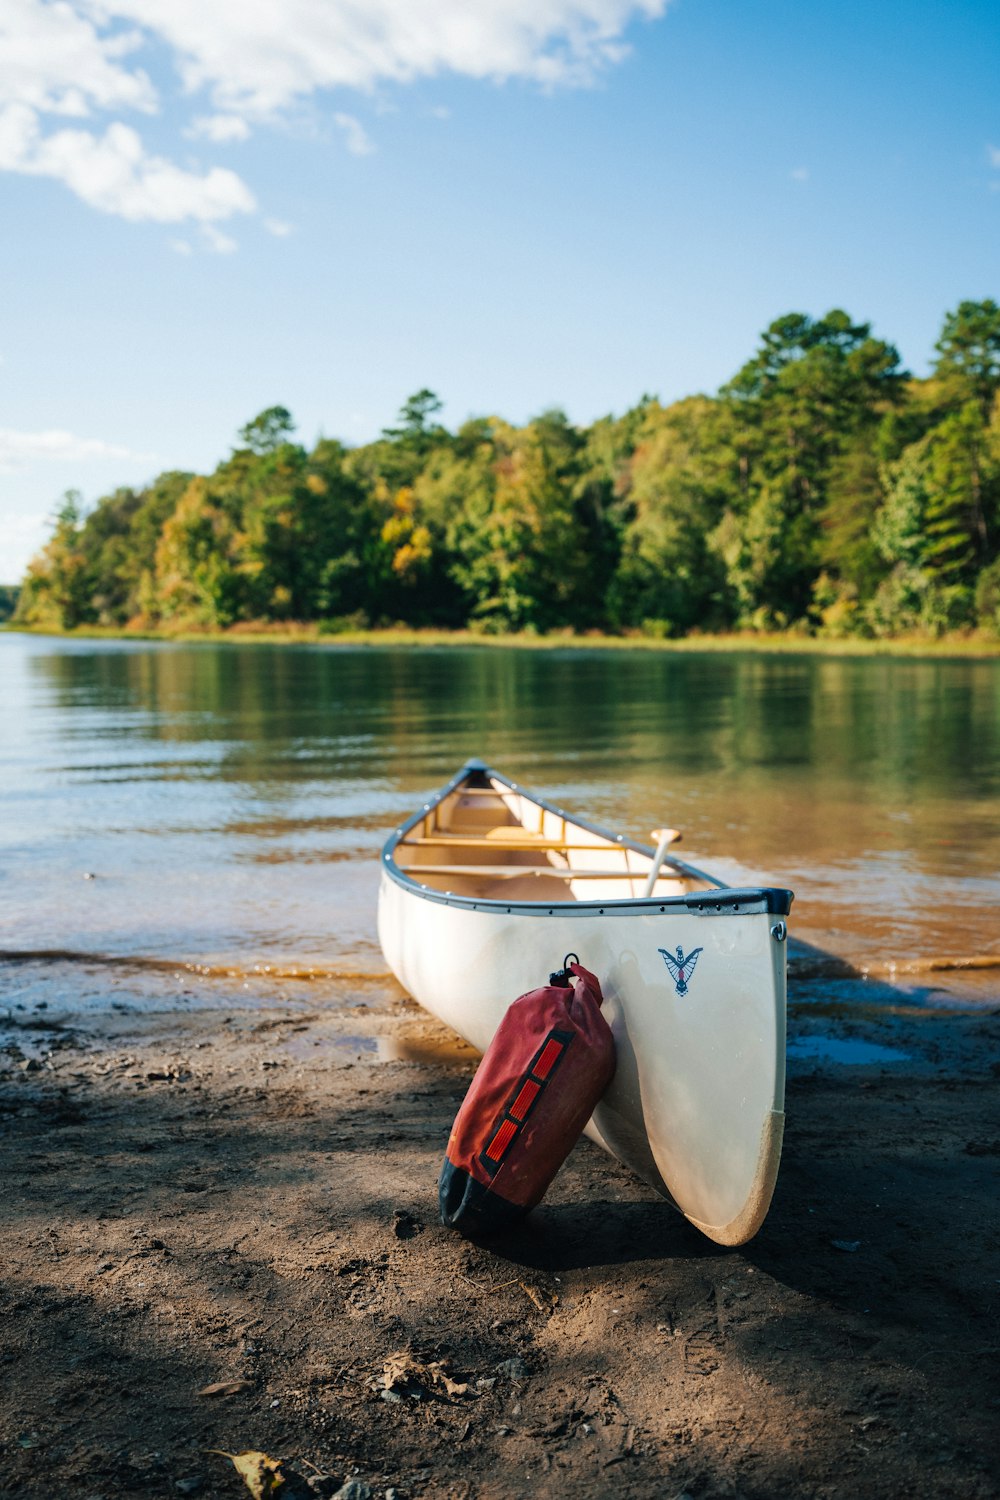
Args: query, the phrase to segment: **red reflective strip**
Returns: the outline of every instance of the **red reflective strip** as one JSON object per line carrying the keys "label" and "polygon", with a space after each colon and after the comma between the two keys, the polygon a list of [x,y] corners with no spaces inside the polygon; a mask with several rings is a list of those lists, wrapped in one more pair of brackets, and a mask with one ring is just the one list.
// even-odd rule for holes
{"label": "red reflective strip", "polygon": [[517,1126],[512,1120],[508,1119],[503,1122],[486,1151],[486,1156],[493,1161],[500,1161],[505,1151],[516,1132]]}
{"label": "red reflective strip", "polygon": [[524,1120],[527,1112],[540,1090],[540,1085],[529,1080],[524,1084],[510,1108],[509,1114],[520,1123]]}
{"label": "red reflective strip", "polygon": [[547,1077],[563,1050],[563,1044],[551,1038],[546,1044],[538,1060],[531,1071],[535,1077],[543,1079]]}

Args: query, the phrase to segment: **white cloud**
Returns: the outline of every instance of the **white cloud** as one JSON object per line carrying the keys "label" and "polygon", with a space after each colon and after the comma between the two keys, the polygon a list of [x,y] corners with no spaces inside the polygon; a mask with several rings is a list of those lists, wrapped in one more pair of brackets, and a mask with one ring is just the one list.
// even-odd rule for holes
{"label": "white cloud", "polygon": [[429,110],[429,114],[433,117],[445,121],[451,118],[451,111],[449,107],[445,106],[434,106]]}
{"label": "white cloud", "polygon": [[337,111],[334,115],[334,121],[346,136],[347,147],[351,154],[362,156],[373,153],[376,148],[358,119],[352,115]]}
{"label": "white cloud", "polygon": [[36,112],[23,105],[13,104],[0,113],[0,169],[59,180],[90,206],[132,221],[176,223],[189,219],[208,222],[255,210],[255,199],[246,184],[231,170],[216,167],[203,174],[185,171],[164,158],[147,155],[137,131],[121,123],[110,124],[102,137],[80,129],[64,129],[43,137]]}
{"label": "white cloud", "polygon": [[101,32],[85,5],[67,3],[45,4],[38,0],[0,0],[0,103],[19,102],[42,111],[81,117],[95,109],[128,108],[150,111],[155,108],[156,95],[148,76],[140,69],[129,70],[122,61],[140,46],[143,38],[136,30]]}
{"label": "white cloud", "polygon": [[[106,92],[105,105],[129,102],[112,96],[149,80],[122,67],[120,58],[135,45],[133,36],[114,27],[134,26],[169,47],[187,91],[207,90],[221,111],[242,115],[270,115],[319,90],[339,88],[370,89],[380,82],[405,82],[448,72],[480,79],[526,78],[545,85],[586,83],[627,54],[620,37],[635,16],[656,18],[664,11],[669,0],[476,0],[268,0],[64,0],[53,6],[38,0],[0,0],[0,17],[7,15],[9,29],[26,36],[18,69],[33,80],[53,74],[49,89],[66,91],[84,71],[92,88]],[[58,39],[60,54],[79,56],[85,68],[47,64],[42,54]]]}
{"label": "white cloud", "polygon": [[123,31],[119,14],[110,9],[102,13],[85,1],[0,0],[0,170],[56,179],[93,208],[134,221],[179,222],[188,219],[205,222],[253,211],[256,205],[248,187],[233,172],[216,167],[202,173],[185,170],[164,157],[148,154],[136,130],[116,120],[99,132],[80,128],[45,129],[44,116],[85,118],[97,112],[128,108],[152,113],[157,107],[157,96],[145,71],[127,66],[127,60],[145,42],[134,25]]}
{"label": "white cloud", "polygon": [[237,115],[227,114],[216,114],[195,119],[185,134],[192,138],[202,137],[218,144],[246,141],[250,135],[250,127],[246,121]]}
{"label": "white cloud", "polygon": [[235,252],[238,247],[236,241],[209,223],[205,223],[201,227],[202,238],[210,250],[218,254],[230,254]]}
{"label": "white cloud", "polygon": [[278,238],[285,238],[289,236],[293,233],[293,226],[287,222],[272,218],[266,218],[264,221],[264,228],[272,235]]}
{"label": "white cloud", "polygon": [[[234,172],[215,167],[202,172],[181,168],[165,157],[149,155],[132,127],[115,118],[100,129],[52,129],[51,115],[84,119],[98,113],[159,110],[158,94],[136,54],[167,53],[187,94],[206,97],[213,111],[196,116],[187,133],[219,145],[247,139],[252,121],[275,119],[325,91],[349,88],[373,93],[378,86],[452,74],[497,82],[520,77],[545,87],[586,84],[627,54],[622,34],[635,17],[657,18],[670,0],[354,0],[36,0],[0,0],[0,169],[57,179],[95,208],[136,221],[209,223],[256,210],[252,192]],[[357,116],[337,111],[332,117],[357,155],[375,149]]]}
{"label": "white cloud", "polygon": [[38,460],[75,461],[94,459],[130,459],[150,461],[154,455],[137,455],[127,448],[98,439],[80,438],[65,430],[54,429],[35,432],[26,432],[0,427],[0,472],[10,472]]}
{"label": "white cloud", "polygon": [[805,182],[809,180],[810,176],[809,169],[803,166],[793,168],[790,174],[791,179],[798,182]]}
{"label": "white cloud", "polygon": [[191,256],[193,252],[191,244],[183,240],[175,239],[170,241],[170,248],[179,255],[186,257]]}
{"label": "white cloud", "polygon": [[1000,170],[1000,148],[990,145],[987,149],[991,166]]}

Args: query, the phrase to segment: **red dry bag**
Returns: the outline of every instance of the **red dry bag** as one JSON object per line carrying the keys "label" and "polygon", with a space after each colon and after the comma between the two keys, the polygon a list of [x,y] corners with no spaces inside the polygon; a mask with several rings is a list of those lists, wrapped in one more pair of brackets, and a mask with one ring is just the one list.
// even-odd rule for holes
{"label": "red dry bag", "polygon": [[600,1009],[603,999],[597,978],[568,956],[563,970],[550,976],[550,984],[529,992],[511,1004],[479,1066],[452,1129],[438,1186],[441,1222],[467,1233],[491,1233],[515,1223],[540,1201],[615,1073],[613,1034]]}

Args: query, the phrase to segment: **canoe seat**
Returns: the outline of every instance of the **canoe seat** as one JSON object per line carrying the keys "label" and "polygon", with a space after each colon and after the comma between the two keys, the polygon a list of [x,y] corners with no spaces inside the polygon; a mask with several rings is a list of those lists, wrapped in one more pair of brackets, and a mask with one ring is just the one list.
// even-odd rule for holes
{"label": "canoe seat", "polygon": [[569,869],[547,865],[538,866],[493,864],[487,865],[463,864],[416,864],[398,867],[413,879],[425,875],[455,875],[499,877],[542,876],[565,880],[586,879],[616,879],[641,880],[645,878],[643,871],[578,869]]}
{"label": "canoe seat", "polygon": [[472,797],[490,797],[498,800],[505,796],[519,795],[508,788],[485,788],[459,787],[452,795],[457,799]]}

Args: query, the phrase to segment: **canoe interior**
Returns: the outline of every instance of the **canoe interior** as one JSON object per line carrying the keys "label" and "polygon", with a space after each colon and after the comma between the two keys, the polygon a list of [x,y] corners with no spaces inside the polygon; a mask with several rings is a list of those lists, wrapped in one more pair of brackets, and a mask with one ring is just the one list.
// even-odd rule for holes
{"label": "canoe interior", "polygon": [[[620,901],[644,896],[653,855],[624,845],[613,837],[579,824],[488,774],[472,774],[407,828],[392,850],[393,861],[404,874],[431,890],[484,900],[555,901]],[[668,857],[650,894],[652,898],[680,896],[696,891],[714,889],[714,884]]]}

